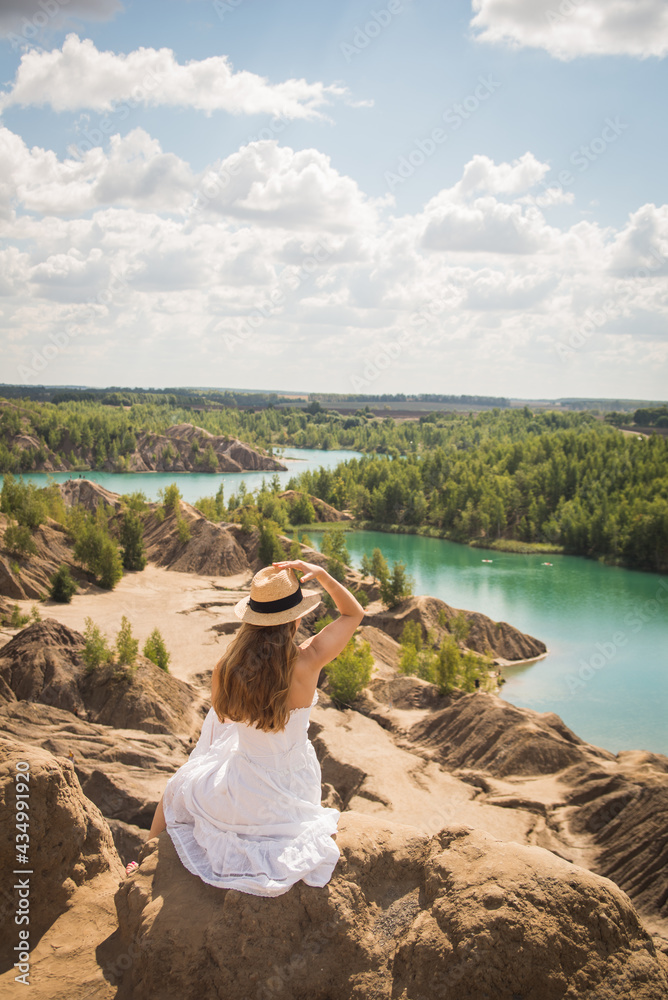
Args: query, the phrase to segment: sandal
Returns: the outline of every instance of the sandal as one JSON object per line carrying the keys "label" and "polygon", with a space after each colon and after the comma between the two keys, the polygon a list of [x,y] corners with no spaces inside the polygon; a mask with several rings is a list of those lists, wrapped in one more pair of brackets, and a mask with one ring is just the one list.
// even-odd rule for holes
{"label": "sandal", "polygon": [[125,871],[128,876],[134,872],[139,866],[136,861],[131,861],[126,867]]}

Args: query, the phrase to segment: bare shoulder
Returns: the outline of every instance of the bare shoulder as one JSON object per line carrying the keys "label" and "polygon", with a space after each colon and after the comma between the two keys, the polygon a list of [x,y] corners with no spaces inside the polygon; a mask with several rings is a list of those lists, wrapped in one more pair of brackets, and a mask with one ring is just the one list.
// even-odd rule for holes
{"label": "bare shoulder", "polygon": [[293,671],[288,700],[288,709],[310,706],[316,689],[319,672],[313,669],[311,655],[300,647]]}

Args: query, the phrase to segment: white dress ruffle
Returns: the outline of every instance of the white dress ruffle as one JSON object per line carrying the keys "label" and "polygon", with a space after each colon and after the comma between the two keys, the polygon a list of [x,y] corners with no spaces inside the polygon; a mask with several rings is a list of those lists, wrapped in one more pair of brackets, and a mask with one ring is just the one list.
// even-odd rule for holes
{"label": "white dress ruffle", "polygon": [[336,833],[340,811],[321,805],[321,768],[307,734],[310,710],[319,698],[317,689],[310,707],[292,709],[284,731],[267,733],[244,723],[221,723],[212,708],[207,715],[198,742],[187,761],[168,781],[162,800],[167,830],[184,866],[207,883],[222,888],[232,888],[255,895],[278,896],[301,879],[308,885],[321,887],[328,883],[341,853],[331,835]]}

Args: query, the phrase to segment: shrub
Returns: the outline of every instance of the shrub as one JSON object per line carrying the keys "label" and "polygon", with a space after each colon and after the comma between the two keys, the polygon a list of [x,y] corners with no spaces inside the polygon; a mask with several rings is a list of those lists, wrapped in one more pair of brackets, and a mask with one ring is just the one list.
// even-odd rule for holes
{"label": "shrub", "polygon": [[101,587],[111,590],[122,577],[123,573],[121,556],[117,544],[108,536],[103,543],[97,571],[99,579],[99,583]]}
{"label": "shrub", "polygon": [[330,615],[326,615],[321,618],[316,620],[313,627],[316,634],[333,621],[333,619]]}
{"label": "shrub", "polygon": [[467,619],[465,613],[460,611],[450,620],[449,629],[457,642],[464,642],[468,636],[472,624]]}
{"label": "shrub", "polygon": [[143,524],[135,511],[127,510],[123,517],[120,532],[120,540],[122,548],[122,562],[124,570],[133,571],[140,571],[144,569],[147,561],[144,554],[143,531]]}
{"label": "shrub", "polygon": [[404,563],[400,562],[395,562],[390,576],[380,581],[380,590],[381,598],[388,607],[392,607],[402,599],[412,595],[413,580],[405,573],[406,568]]}
{"label": "shrub", "polygon": [[76,559],[88,568],[96,577],[101,587],[111,590],[123,575],[123,567],[120,553],[117,543],[109,534],[104,512],[98,506],[95,515],[78,514],[72,514],[69,524],[69,528],[75,538],[73,553]]}
{"label": "shrub", "polygon": [[212,497],[200,497],[194,505],[203,515],[208,520],[214,522],[222,520],[222,515],[220,515],[216,506],[215,499]]}
{"label": "shrub", "polygon": [[347,644],[344,649],[325,669],[328,678],[333,699],[343,705],[349,705],[368,684],[371,678],[373,659],[369,643],[365,641],[358,642],[354,637]]}
{"label": "shrub", "polygon": [[110,661],[112,657],[112,653],[108,646],[107,638],[101,632],[99,628],[90,617],[86,617],[85,622],[84,637],[85,643],[82,656],[87,668],[87,672],[91,672],[102,664]]}
{"label": "shrub", "polygon": [[31,608],[30,614],[30,618],[33,623],[38,622],[42,620],[42,616],[36,604],[33,604]]}
{"label": "shrub", "polygon": [[435,682],[441,695],[449,693],[454,689],[459,671],[461,655],[456,640],[450,635],[442,643],[437,653],[435,661]]}
{"label": "shrub", "polygon": [[289,523],[287,504],[277,496],[271,493],[261,491],[258,497],[257,504],[257,509],[262,518],[274,521],[281,530],[286,531]]}
{"label": "shrub", "polygon": [[313,505],[307,494],[300,494],[294,501],[290,507],[289,518],[290,522],[295,525],[300,524],[313,524],[316,520],[316,513]]}
{"label": "shrub", "polygon": [[49,595],[52,600],[61,603],[70,603],[72,597],[77,591],[77,585],[71,576],[69,567],[65,564],[61,564],[57,571],[50,578],[50,588]]}
{"label": "shrub", "polygon": [[30,619],[30,615],[22,614],[20,610],[19,605],[15,603],[12,607],[12,609],[8,624],[12,628],[22,628]]}
{"label": "shrub", "polygon": [[143,648],[143,655],[163,670],[168,673],[168,665],[171,658],[160,632],[156,627],[146,641]]}
{"label": "shrub", "polygon": [[364,608],[368,607],[369,601],[369,597],[366,591],[362,589],[359,589],[353,593],[360,605]]}
{"label": "shrub", "polygon": [[134,667],[139,645],[138,640],[133,637],[130,623],[126,617],[122,615],[121,626],[117,634],[115,642],[119,666],[123,666]]}
{"label": "shrub", "polygon": [[400,643],[403,646],[413,645],[419,652],[423,646],[422,625],[417,621],[408,620],[405,624],[401,636]]}
{"label": "shrub", "polygon": [[180,542],[184,545],[191,537],[191,532],[188,524],[184,519],[179,516],[177,519],[177,535]]}
{"label": "shrub", "polygon": [[339,526],[326,529],[323,535],[321,547],[321,552],[332,560],[337,561],[344,565],[350,564],[350,556],[346,544],[345,531]]}
{"label": "shrub", "polygon": [[388,565],[380,549],[381,548],[374,548],[372,553],[371,566],[371,574],[376,582],[381,583],[389,577],[389,570]]}
{"label": "shrub", "polygon": [[49,505],[54,491],[37,488],[34,483],[25,483],[22,479],[17,481],[11,473],[6,473],[3,480],[2,490],[0,494],[0,510],[16,518],[17,522],[33,531],[49,517]]}
{"label": "shrub", "polygon": [[327,571],[334,579],[341,583],[345,583],[345,566],[337,559],[329,558],[327,562]]}
{"label": "shrub", "polygon": [[176,483],[173,483],[159,490],[159,496],[161,497],[163,508],[167,513],[179,511],[180,507],[181,495],[180,491]]}
{"label": "shrub", "polygon": [[165,512],[163,507],[157,507],[154,512],[154,515],[157,522],[159,524],[163,523],[165,516]]}
{"label": "shrub", "polygon": [[290,546],[289,553],[289,557],[291,560],[296,559],[301,559],[302,557],[301,546],[299,542],[297,537],[297,533],[295,532],[292,539]]}
{"label": "shrub", "polygon": [[20,556],[28,557],[37,553],[37,547],[28,526],[10,522],[5,530],[4,537],[4,547],[11,553]]}
{"label": "shrub", "polygon": [[269,566],[274,561],[282,561],[285,557],[285,553],[277,535],[277,525],[272,520],[265,520],[260,526],[260,538],[258,552],[258,556],[261,561],[263,566]]}
{"label": "shrub", "polygon": [[416,675],[422,679],[433,683],[435,678],[434,664],[436,656],[431,646],[417,647],[412,643],[402,644],[402,652],[399,664],[400,671],[405,674]]}
{"label": "shrub", "polygon": [[127,509],[136,513],[143,512],[147,509],[148,505],[146,495],[141,491],[136,491],[130,494],[123,494],[120,498],[125,505]]}

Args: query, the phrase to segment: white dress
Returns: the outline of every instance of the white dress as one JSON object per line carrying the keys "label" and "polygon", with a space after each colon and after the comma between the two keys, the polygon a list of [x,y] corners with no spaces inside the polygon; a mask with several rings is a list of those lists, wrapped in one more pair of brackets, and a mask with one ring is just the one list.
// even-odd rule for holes
{"label": "white dress", "polygon": [[245,723],[221,723],[212,708],[207,715],[198,742],[186,763],[168,780],[162,800],[167,830],[184,867],[207,883],[222,888],[234,888],[253,895],[276,896],[286,892],[300,879],[312,887],[326,885],[341,854],[332,835],[336,833],[340,811],[321,805],[321,769],[313,746],[307,735],[310,711],[319,698],[317,689],[310,707],[293,708],[284,731],[265,732]]}

